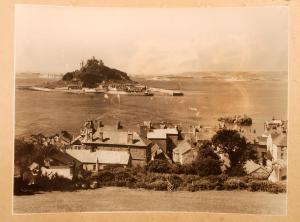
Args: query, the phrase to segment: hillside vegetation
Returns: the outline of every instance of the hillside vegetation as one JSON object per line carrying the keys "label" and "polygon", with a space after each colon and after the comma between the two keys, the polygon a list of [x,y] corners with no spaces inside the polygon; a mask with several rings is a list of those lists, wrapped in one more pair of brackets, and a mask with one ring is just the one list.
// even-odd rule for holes
{"label": "hillside vegetation", "polygon": [[82,61],[80,70],[77,70],[64,74],[62,80],[65,82],[79,81],[82,83],[83,87],[93,88],[98,86],[98,85],[104,81],[108,82],[112,82],[127,83],[132,82],[132,81],[125,72],[112,68],[105,66],[102,60],[98,60],[93,57],[92,59],[87,60],[86,64]]}

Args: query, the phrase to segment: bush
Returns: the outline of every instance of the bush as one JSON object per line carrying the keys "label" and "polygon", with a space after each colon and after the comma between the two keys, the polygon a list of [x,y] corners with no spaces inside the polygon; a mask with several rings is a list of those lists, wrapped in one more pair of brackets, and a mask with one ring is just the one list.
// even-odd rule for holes
{"label": "bush", "polygon": [[247,175],[246,174],[246,172],[243,166],[239,164],[238,165],[231,167],[226,170],[226,173],[230,176],[239,176],[239,177]]}
{"label": "bush", "polygon": [[166,181],[162,180],[158,180],[156,181],[155,181],[147,185],[147,189],[159,190],[164,191],[162,190],[167,190],[168,185]]}
{"label": "bush", "polygon": [[270,181],[251,181],[248,185],[250,191],[264,191],[274,193],[281,193],[286,192],[286,186],[283,184],[278,183],[274,183]]}
{"label": "bush", "polygon": [[112,172],[108,171],[99,171],[98,175],[97,176],[97,177],[99,184],[107,185],[111,183],[111,182],[115,180],[115,176]]}
{"label": "bush", "polygon": [[205,190],[212,190],[216,188],[216,183],[212,183],[212,182],[206,179],[201,179],[201,180],[193,182],[192,184],[188,184],[188,190],[194,192],[194,191]]}
{"label": "bush", "polygon": [[164,160],[153,160],[149,162],[145,167],[146,171],[158,173],[170,173],[172,171],[172,167],[170,163],[168,161]]}
{"label": "bush", "polygon": [[245,189],[247,188],[247,184],[243,181],[240,179],[233,178],[226,180],[224,183],[224,189],[229,190],[241,189]]}
{"label": "bush", "polygon": [[48,191],[71,191],[75,189],[72,180],[55,175],[50,179],[49,177],[43,175],[38,177],[37,176],[35,189],[39,190]]}
{"label": "bush", "polygon": [[175,174],[173,174],[169,176],[168,179],[170,183],[174,186],[174,189],[176,189],[181,186],[183,182],[182,178],[181,178],[177,175]]}

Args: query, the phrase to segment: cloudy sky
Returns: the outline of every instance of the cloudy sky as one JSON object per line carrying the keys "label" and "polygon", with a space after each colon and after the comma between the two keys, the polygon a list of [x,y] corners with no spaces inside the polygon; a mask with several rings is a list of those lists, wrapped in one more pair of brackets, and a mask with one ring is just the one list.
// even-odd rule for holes
{"label": "cloudy sky", "polygon": [[288,60],[288,9],[284,7],[238,8],[189,8],[179,9],[155,8],[151,9],[131,8],[106,8],[51,6],[30,5],[15,5],[16,72],[64,73],[78,68],[81,60],[85,60],[93,56],[104,61],[106,65],[120,69],[130,74],[167,74],[191,71],[286,71]]}

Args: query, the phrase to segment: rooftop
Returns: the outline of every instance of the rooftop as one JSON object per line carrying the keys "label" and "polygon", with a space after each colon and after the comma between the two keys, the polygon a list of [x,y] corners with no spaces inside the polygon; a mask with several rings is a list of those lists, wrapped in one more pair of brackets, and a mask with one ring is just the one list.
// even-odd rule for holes
{"label": "rooftop", "polygon": [[[128,132],[120,131],[96,131],[93,135],[93,139],[89,139],[87,135],[83,136],[84,137],[79,136],[74,139],[71,144],[76,144],[77,141],[80,141],[81,143],[88,144],[94,144],[121,145],[128,146],[130,145],[143,147],[148,146],[151,142],[148,140],[141,137],[138,133],[134,132],[132,132],[132,136],[133,136],[132,142],[128,141]],[[100,134],[103,133],[103,138],[102,140]]]}
{"label": "rooftop", "polygon": [[178,132],[176,128],[168,128],[164,129],[153,129],[153,131],[147,133],[147,138],[150,139],[166,139],[167,137],[167,135],[178,135]]}
{"label": "rooftop", "polygon": [[175,149],[173,149],[173,152],[181,154],[183,154],[191,150],[192,150],[191,144],[186,140],[184,140],[180,143],[179,143]]}
{"label": "rooftop", "polygon": [[75,158],[79,161],[83,163],[97,163],[97,162],[101,164],[120,164],[127,165],[129,161],[130,154],[126,151],[116,151],[100,150],[93,152],[89,150],[80,150],[68,149],[66,152],[70,155]]}
{"label": "rooftop", "polygon": [[78,161],[74,158],[68,154],[67,153],[59,152],[57,153],[56,153],[50,156],[51,161],[51,166],[53,167],[52,165],[59,166],[70,166],[77,162],[78,164]]}
{"label": "rooftop", "polygon": [[248,175],[249,174],[250,174],[258,170],[258,169],[262,169],[266,171],[267,173],[267,170],[262,166],[252,161],[247,161],[245,164],[245,169]]}

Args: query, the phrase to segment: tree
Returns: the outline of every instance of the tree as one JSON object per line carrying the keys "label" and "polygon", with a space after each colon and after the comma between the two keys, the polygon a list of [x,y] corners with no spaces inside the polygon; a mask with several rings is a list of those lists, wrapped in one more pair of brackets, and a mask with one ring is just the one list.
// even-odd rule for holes
{"label": "tree", "polygon": [[145,167],[146,171],[158,173],[170,173],[172,169],[172,166],[168,161],[164,160],[157,159],[155,160],[151,160]]}
{"label": "tree", "polygon": [[250,160],[257,161],[257,157],[256,152],[246,140],[245,137],[241,136],[238,132],[239,131],[228,129],[222,129],[217,132],[212,138],[212,142],[214,146],[219,148],[219,152],[223,153],[228,155],[230,162],[230,166],[227,170],[228,174],[239,176],[245,174],[244,165],[247,160]]}
{"label": "tree", "polygon": [[196,173],[201,176],[216,175],[220,174],[222,172],[221,169],[221,162],[219,156],[215,153],[211,142],[207,141],[206,140],[198,149],[198,151],[196,159],[193,164],[195,169]]}
{"label": "tree", "polygon": [[70,81],[75,77],[74,72],[67,72],[63,77],[63,81]]}

